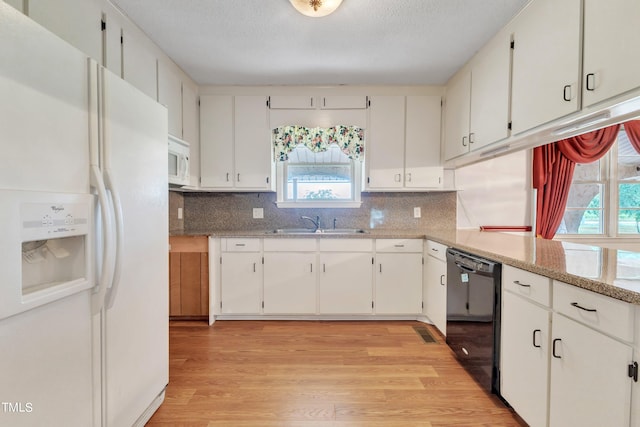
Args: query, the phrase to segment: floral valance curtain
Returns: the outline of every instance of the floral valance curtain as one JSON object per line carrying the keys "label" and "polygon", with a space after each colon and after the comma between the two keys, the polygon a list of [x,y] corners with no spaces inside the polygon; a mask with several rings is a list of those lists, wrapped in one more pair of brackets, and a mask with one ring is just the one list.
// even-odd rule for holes
{"label": "floral valance curtain", "polygon": [[364,130],[360,127],[339,125],[334,127],[324,128],[317,127],[311,128],[300,126],[283,126],[273,129],[272,134],[272,140],[274,152],[274,158],[280,161],[284,161],[288,160],[288,154],[295,149],[298,145],[302,144],[314,153],[326,151],[330,145],[335,144],[351,159],[356,160],[362,160],[364,153]]}

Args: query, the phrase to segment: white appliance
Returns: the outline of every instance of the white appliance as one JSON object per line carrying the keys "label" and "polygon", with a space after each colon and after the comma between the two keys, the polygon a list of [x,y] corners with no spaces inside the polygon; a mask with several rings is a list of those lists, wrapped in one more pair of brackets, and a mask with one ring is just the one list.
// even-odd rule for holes
{"label": "white appliance", "polygon": [[168,379],[167,145],[167,110],[0,0],[0,48],[4,59],[0,64],[0,214],[0,343],[0,426],[120,426],[143,425],[162,402]]}
{"label": "white appliance", "polygon": [[168,142],[168,178],[169,184],[177,186],[184,186],[190,184],[190,169],[189,165],[190,151],[190,147],[187,142],[169,135]]}

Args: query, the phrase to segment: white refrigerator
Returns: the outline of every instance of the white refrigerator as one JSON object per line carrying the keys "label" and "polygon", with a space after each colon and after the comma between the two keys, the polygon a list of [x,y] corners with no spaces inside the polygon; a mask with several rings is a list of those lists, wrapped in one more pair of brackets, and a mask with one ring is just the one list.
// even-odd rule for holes
{"label": "white refrigerator", "polygon": [[168,378],[168,252],[167,114],[166,109],[11,7],[0,1],[0,121],[0,426],[120,426],[143,425],[163,401]]}

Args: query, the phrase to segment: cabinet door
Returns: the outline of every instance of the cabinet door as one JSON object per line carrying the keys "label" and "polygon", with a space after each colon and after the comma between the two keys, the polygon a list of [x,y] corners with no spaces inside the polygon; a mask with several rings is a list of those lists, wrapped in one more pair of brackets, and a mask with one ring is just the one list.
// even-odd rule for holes
{"label": "cabinet door", "polygon": [[157,99],[157,60],[153,53],[151,43],[141,31],[136,28],[124,28],[123,33],[122,50],[123,54],[122,59],[122,78],[156,101]]}
{"label": "cabinet door", "polygon": [[547,425],[548,405],[548,382],[550,331],[550,311],[510,292],[503,292],[501,320],[501,354],[500,359],[501,394],[521,417],[532,427],[543,427]]}
{"label": "cabinet door", "polygon": [[236,96],[234,102],[234,128],[235,186],[239,188],[270,189],[272,163],[271,158],[271,141],[268,123],[268,113],[266,96]]}
{"label": "cabinet door", "polygon": [[213,187],[232,188],[233,182],[233,96],[202,96],[200,100],[200,127],[201,131],[200,150],[201,187]]}
{"label": "cabinet door", "polygon": [[123,26],[122,21],[125,19],[119,11],[109,3],[106,3],[103,19],[105,20],[105,30],[103,33],[103,58],[104,62],[102,65],[118,76],[122,77],[122,65],[123,45],[121,42],[122,30]]}
{"label": "cabinet door", "polygon": [[376,96],[371,98],[371,104],[369,108],[369,129],[367,133],[367,148],[365,153],[368,170],[367,187],[372,189],[383,188],[403,188],[404,160],[405,122],[405,96]]}
{"label": "cabinet door", "polygon": [[375,273],[375,313],[380,314],[419,314],[422,310],[422,254],[416,253],[377,253],[377,263]]}
{"label": "cabinet door", "polygon": [[513,55],[512,90],[512,121],[513,133],[517,134],[579,110],[579,102],[581,15],[581,0],[537,0],[530,3],[514,22],[514,35],[515,45]]}
{"label": "cabinet door", "polygon": [[444,159],[448,160],[466,153],[469,151],[470,102],[471,80],[471,76],[469,72],[465,72],[447,87],[446,93],[445,112]]}
{"label": "cabinet door", "polygon": [[320,107],[322,109],[366,109],[367,105],[367,97],[363,95],[354,95],[350,96],[326,96],[322,97],[322,101]]}
{"label": "cabinet door", "polygon": [[442,170],[440,156],[441,119],[441,96],[406,96],[405,172],[405,186],[409,188],[425,188],[442,186]]}
{"label": "cabinet door", "polygon": [[[198,103],[197,86],[189,81],[182,81],[182,139],[191,144],[191,148],[197,146],[199,139],[198,131],[199,125]],[[194,151],[198,152],[192,148],[191,156],[194,158]]]}
{"label": "cabinet door", "polygon": [[273,252],[264,254],[264,314],[316,314],[316,280],[317,274],[316,253]]}
{"label": "cabinet door", "polygon": [[632,359],[632,351],[630,347],[605,335],[558,314],[553,314],[552,340],[555,344],[555,351],[551,358],[550,427],[579,426],[583,427],[620,426],[628,426],[630,422],[631,385],[633,380],[627,376],[627,367]]}
{"label": "cabinet door", "polygon": [[167,107],[168,113],[168,130],[169,134],[183,140],[182,129],[182,82],[180,73],[176,66],[168,60],[158,61],[158,102]]}
{"label": "cabinet door", "polygon": [[371,253],[358,253],[343,252],[339,253],[320,253],[319,309],[321,314],[372,314],[372,258]]}
{"label": "cabinet door", "polygon": [[427,255],[425,259],[424,308],[425,314],[444,336],[446,336],[446,300],[447,296],[446,281],[446,262]]}
{"label": "cabinet door", "polygon": [[261,312],[262,266],[260,253],[240,253],[223,253],[222,257],[221,274],[221,314],[258,314]]}
{"label": "cabinet door", "polygon": [[279,109],[315,109],[313,96],[303,95],[276,95],[269,97],[269,108],[274,110]]}
{"label": "cabinet door", "polygon": [[509,118],[510,72],[511,54],[509,33],[502,31],[483,48],[475,59],[472,65],[470,111],[470,128],[469,141],[471,150],[476,150],[494,142],[507,138],[509,134],[508,126]]}
{"label": "cabinet door", "polygon": [[608,98],[625,92],[640,86],[640,58],[636,53],[640,51],[640,27],[637,23],[640,19],[640,3],[636,0],[611,0],[604,2],[600,0],[585,0],[584,15],[583,102],[583,106],[588,106]]}
{"label": "cabinet door", "polygon": [[54,1],[48,0],[29,0],[27,9],[29,17],[60,37],[96,61],[101,62],[102,56],[102,45],[101,14],[102,2],[98,0],[58,0]]}

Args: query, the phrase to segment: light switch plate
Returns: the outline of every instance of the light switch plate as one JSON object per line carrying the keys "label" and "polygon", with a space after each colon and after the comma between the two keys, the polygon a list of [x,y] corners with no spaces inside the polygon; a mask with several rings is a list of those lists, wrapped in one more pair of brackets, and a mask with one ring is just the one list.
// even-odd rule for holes
{"label": "light switch plate", "polygon": [[414,207],[414,213],[413,211],[414,218],[421,218],[421,208],[419,207]]}
{"label": "light switch plate", "polygon": [[253,208],[253,218],[256,219],[263,219],[264,217],[264,213],[263,208]]}

